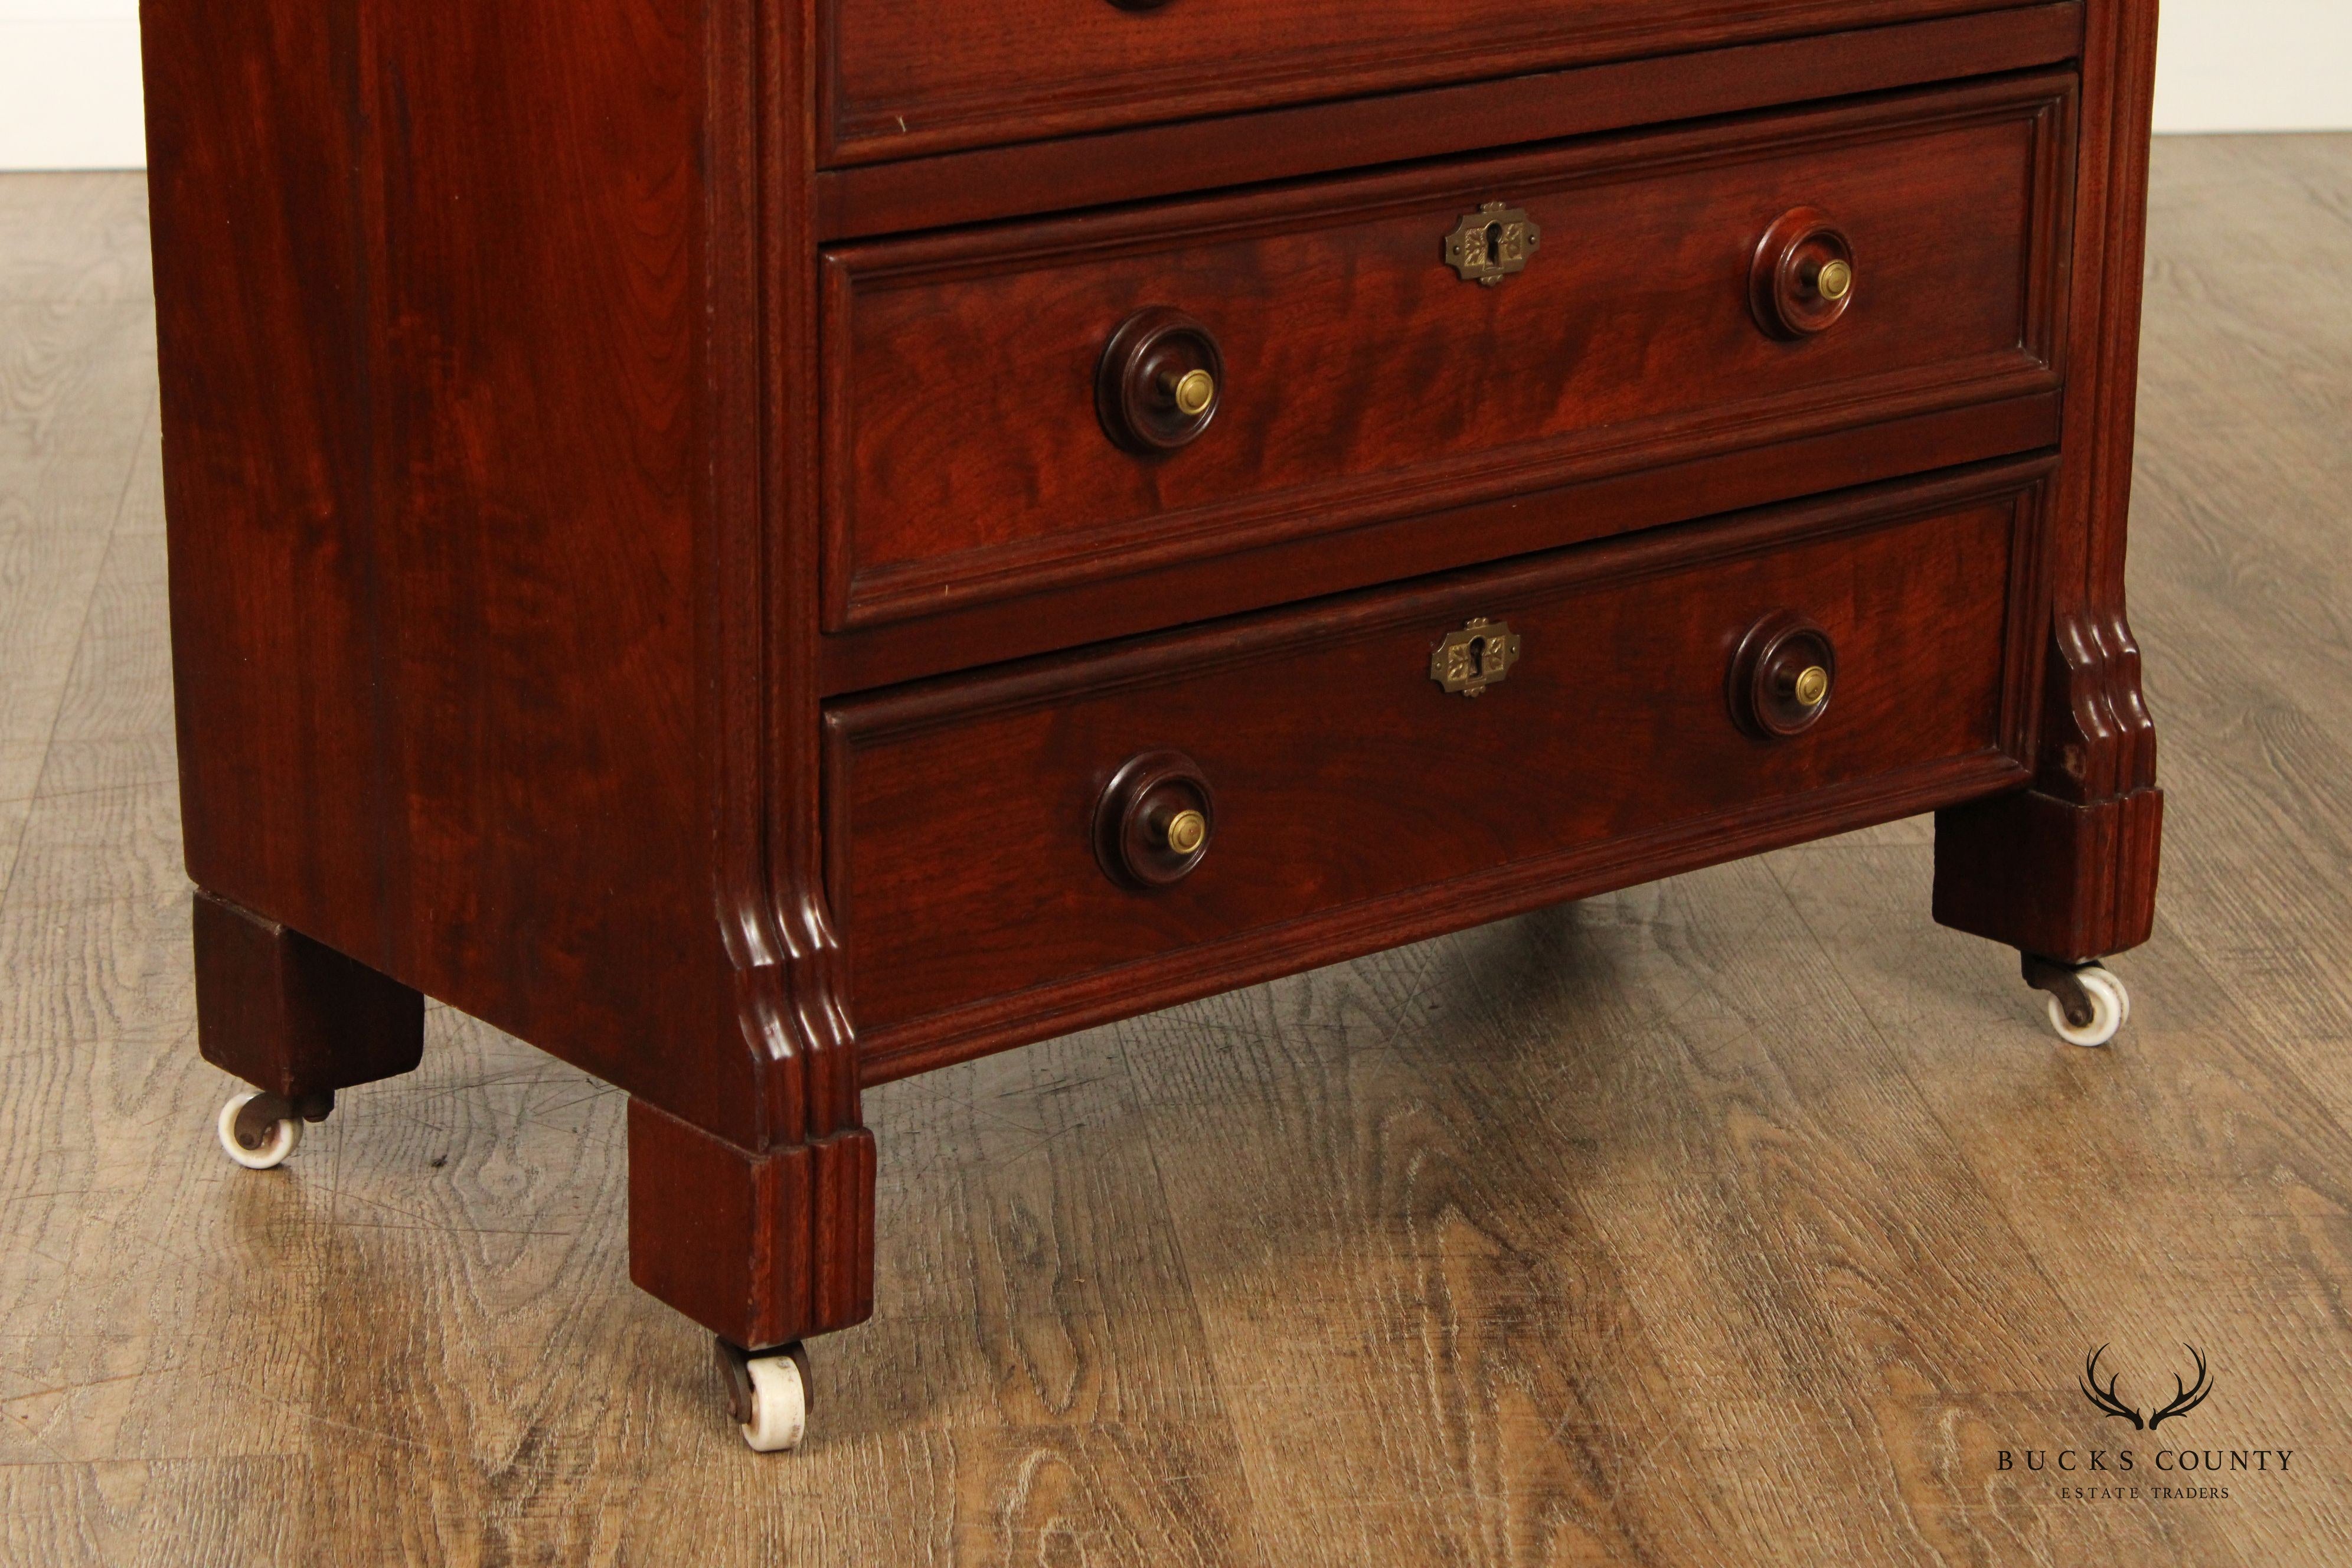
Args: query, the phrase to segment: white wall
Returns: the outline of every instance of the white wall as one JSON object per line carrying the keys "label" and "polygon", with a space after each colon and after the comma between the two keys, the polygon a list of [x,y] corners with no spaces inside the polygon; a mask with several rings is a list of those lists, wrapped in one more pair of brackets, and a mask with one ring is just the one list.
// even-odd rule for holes
{"label": "white wall", "polygon": [[2352,0],[2166,0],[2160,14],[2156,123],[2158,132],[2352,130]]}
{"label": "white wall", "polygon": [[[2352,129],[2352,0],[2168,0],[2160,38],[2157,122],[2162,132]],[[0,169],[136,167],[143,164],[136,0],[0,0]],[[469,3],[466,0],[414,0],[417,3]]]}
{"label": "white wall", "polygon": [[0,169],[118,168],[144,166],[144,139],[141,91],[137,0],[0,0]]}

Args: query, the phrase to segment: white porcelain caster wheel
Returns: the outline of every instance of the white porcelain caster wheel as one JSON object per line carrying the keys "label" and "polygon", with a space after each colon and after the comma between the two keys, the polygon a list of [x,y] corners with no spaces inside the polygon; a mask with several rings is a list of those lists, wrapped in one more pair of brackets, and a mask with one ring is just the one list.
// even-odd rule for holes
{"label": "white porcelain caster wheel", "polygon": [[291,1105],[275,1096],[248,1091],[235,1095],[225,1104],[216,1121],[216,1131],[224,1152],[237,1164],[250,1170],[268,1170],[280,1165],[300,1142],[303,1124]]}
{"label": "white porcelain caster wheel", "polygon": [[2077,1047],[2098,1047],[2109,1045],[2130,1016],[2130,997],[2122,980],[2096,964],[2073,973],[2073,985],[2079,994],[2071,997],[2056,991],[2048,998],[2048,1012],[2053,1026],[2063,1039]]}
{"label": "white porcelain caster wheel", "polygon": [[812,1404],[807,1352],[800,1344],[753,1356],[721,1340],[717,1342],[718,1356],[729,1388],[731,1411],[750,1448],[761,1453],[788,1451],[797,1447],[803,1437]]}

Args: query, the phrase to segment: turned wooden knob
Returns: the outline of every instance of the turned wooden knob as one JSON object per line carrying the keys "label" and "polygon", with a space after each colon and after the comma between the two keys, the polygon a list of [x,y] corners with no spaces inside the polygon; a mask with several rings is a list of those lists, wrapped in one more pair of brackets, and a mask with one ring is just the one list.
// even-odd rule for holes
{"label": "turned wooden knob", "polygon": [[1829,634],[1814,622],[1792,611],[1779,611],[1761,619],[1742,638],[1732,662],[1727,691],[1734,718],[1742,729],[1763,739],[1781,739],[1802,733],[1822,720],[1834,693],[1837,658]]}
{"label": "turned wooden knob", "polygon": [[1794,339],[1822,332],[1839,321],[1853,303],[1857,279],[1851,243],[1843,232],[1818,209],[1801,206],[1783,216],[1769,229],[1754,256],[1751,271],[1751,301],[1759,325],[1775,336]]}
{"label": "turned wooden knob", "polygon": [[1198,438],[1213,422],[1221,402],[1224,371],[1221,350],[1205,325],[1179,310],[1159,306],[1132,314],[1113,334],[1099,361],[1097,382],[1097,410],[1105,431],[1123,448],[1145,454],[1172,451]]}
{"label": "turned wooden knob", "polygon": [[1192,873],[1207,852],[1214,832],[1214,801],[1204,773],[1181,752],[1161,751],[1141,754],[1123,763],[1102,792],[1095,812],[1094,838],[1097,858],[1106,874],[1123,886],[1148,889],[1168,886]]}

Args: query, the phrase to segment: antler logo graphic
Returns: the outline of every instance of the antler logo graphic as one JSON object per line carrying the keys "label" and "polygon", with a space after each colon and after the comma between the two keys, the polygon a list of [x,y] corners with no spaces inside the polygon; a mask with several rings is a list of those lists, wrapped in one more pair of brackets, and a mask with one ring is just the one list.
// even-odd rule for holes
{"label": "antler logo graphic", "polygon": [[2119,1394],[2117,1374],[2111,1373],[2104,1386],[2097,1381],[2099,1363],[2108,1346],[2103,1344],[2092,1352],[2086,1362],[2079,1386],[2088,1400],[2108,1416],[2130,1420],[2134,1429],[2153,1431],[2163,1420],[2189,1413],[2211,1393],[2212,1382],[2204,1356],[2196,1347],[2184,1344],[2196,1364],[2196,1380],[2185,1387],[2176,1373],[2176,1398],[2144,1419],[2135,1406],[2125,1403]]}

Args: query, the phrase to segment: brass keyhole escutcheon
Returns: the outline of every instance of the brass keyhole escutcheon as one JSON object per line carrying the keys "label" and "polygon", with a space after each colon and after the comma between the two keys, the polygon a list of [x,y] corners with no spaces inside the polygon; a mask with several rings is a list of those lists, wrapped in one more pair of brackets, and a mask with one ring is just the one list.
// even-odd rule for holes
{"label": "brass keyhole escutcheon", "polygon": [[1429,675],[1445,692],[1476,698],[1489,686],[1504,680],[1520,658],[1523,638],[1507,623],[1495,623],[1479,616],[1443,639],[1432,655]]}
{"label": "brass keyhole escutcheon", "polygon": [[1465,216],[1444,241],[1443,257],[1463,279],[1491,288],[1499,285],[1505,278],[1523,270],[1542,239],[1540,228],[1525,211],[1498,201],[1485,203],[1476,213]]}

